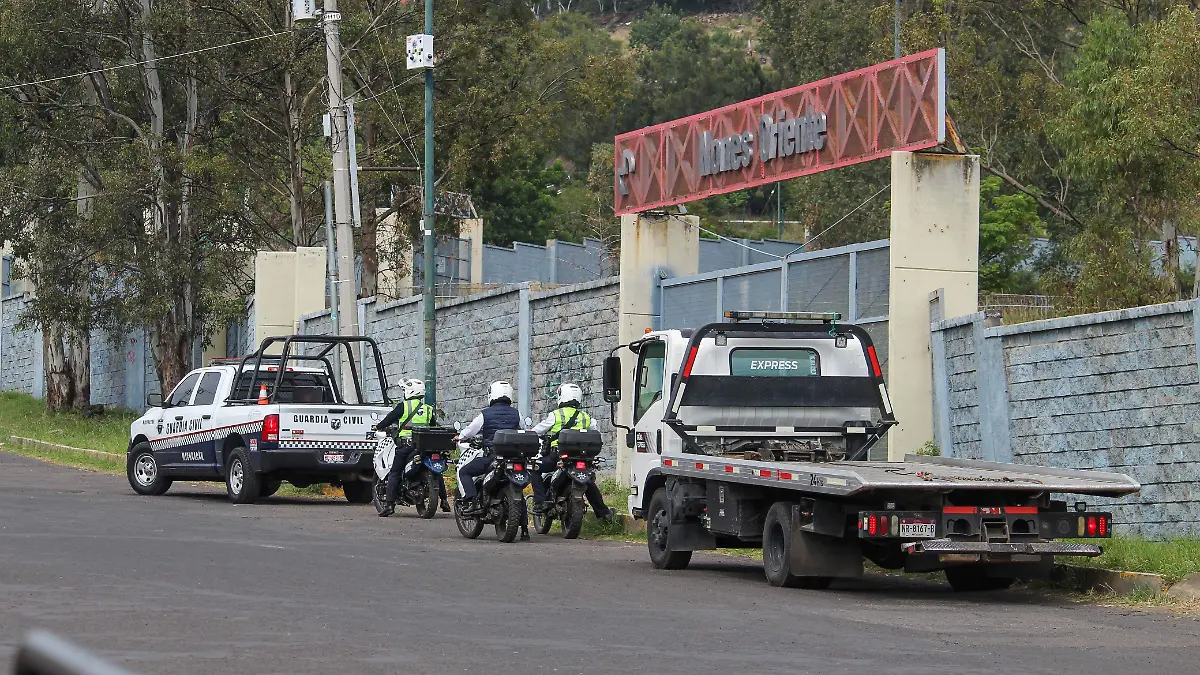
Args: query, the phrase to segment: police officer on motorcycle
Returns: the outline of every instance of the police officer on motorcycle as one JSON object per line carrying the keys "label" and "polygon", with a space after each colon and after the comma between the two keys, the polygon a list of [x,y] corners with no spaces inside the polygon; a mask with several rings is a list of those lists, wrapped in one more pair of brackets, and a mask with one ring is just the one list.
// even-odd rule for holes
{"label": "police officer on motorcycle", "polygon": [[469,425],[460,431],[455,441],[480,437],[484,443],[485,454],[459,467],[460,484],[463,494],[463,509],[469,510],[475,507],[476,489],[474,478],[485,474],[490,468],[493,460],[491,448],[493,438],[497,431],[508,429],[521,429],[520,411],[511,404],[515,392],[508,381],[496,381],[489,386],[489,406],[473,419]]}
{"label": "police officer on motorcycle", "polygon": [[[548,501],[544,476],[556,470],[558,461],[557,447],[559,434],[564,430],[588,431],[597,431],[596,421],[590,414],[581,409],[582,389],[574,383],[564,383],[559,387],[558,396],[559,405],[532,429],[546,440],[545,453],[538,459],[536,472],[532,481],[535,501],[535,509],[543,508]],[[593,480],[587,487],[586,497],[598,519],[610,519],[614,512],[605,505],[601,492]]]}
{"label": "police officer on motorcycle", "polygon": [[[393,462],[388,474],[385,507],[379,514],[382,518],[394,513],[398,489],[402,474],[415,448],[412,438],[414,426],[431,426],[434,422],[434,409],[423,401],[426,391],[424,380],[417,379],[407,379],[402,384],[404,399],[382,420],[374,428],[384,429],[399,422],[400,429],[398,436],[399,440]],[[441,488],[441,507],[444,512],[449,512],[444,483]]]}

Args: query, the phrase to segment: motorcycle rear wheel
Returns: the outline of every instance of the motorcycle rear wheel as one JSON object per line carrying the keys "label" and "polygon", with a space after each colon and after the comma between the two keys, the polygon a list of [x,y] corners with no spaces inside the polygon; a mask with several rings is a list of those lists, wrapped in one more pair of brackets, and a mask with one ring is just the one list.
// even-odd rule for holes
{"label": "motorcycle rear wheel", "polygon": [[440,493],[440,488],[436,474],[430,471],[426,471],[423,481],[424,483],[423,489],[419,491],[416,497],[416,509],[419,516],[424,519],[430,519],[434,517],[437,511]]}
{"label": "motorcycle rear wheel", "polygon": [[575,539],[579,536],[582,526],[584,511],[584,501],[582,497],[572,495],[565,501],[565,512],[562,525],[563,529],[563,534],[565,539]]}
{"label": "motorcycle rear wheel", "polygon": [[524,520],[525,512],[524,508],[525,502],[520,493],[511,487],[505,491],[501,507],[501,516],[495,523],[497,538],[504,543],[510,543],[515,540]]}

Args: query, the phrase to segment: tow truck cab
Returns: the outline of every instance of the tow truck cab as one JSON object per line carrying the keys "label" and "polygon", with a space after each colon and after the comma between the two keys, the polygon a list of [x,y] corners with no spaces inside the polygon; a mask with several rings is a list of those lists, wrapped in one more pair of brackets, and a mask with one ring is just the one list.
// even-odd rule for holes
{"label": "tow truck cab", "polygon": [[[700,453],[712,456],[756,457],[769,460],[820,461],[866,459],[868,451],[895,420],[874,347],[865,331],[857,326],[836,323],[836,315],[819,313],[728,312],[731,323],[693,329],[653,330],[627,347],[637,357],[634,374],[631,479],[628,509],[637,517],[645,511],[652,493],[666,480],[659,470],[663,457]],[[606,371],[620,372],[620,362],[608,362]],[[770,323],[771,319],[790,322],[804,320],[816,323]],[[740,323],[755,318],[763,323]]]}

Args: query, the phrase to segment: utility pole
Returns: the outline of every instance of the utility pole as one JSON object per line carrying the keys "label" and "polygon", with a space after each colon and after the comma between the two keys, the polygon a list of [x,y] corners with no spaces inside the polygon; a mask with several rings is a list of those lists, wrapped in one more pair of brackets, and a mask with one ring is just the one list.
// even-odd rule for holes
{"label": "utility pole", "polygon": [[[434,234],[435,212],[434,178],[434,74],[431,51],[429,64],[425,69],[425,148],[424,171],[424,202],[422,224],[424,239],[424,293],[423,297],[426,395],[425,402],[436,409],[436,360],[437,354],[435,336],[436,330],[435,292],[436,270],[436,242]],[[425,32],[432,48],[433,22],[433,0],[425,0]]]}
{"label": "utility pole", "polygon": [[[325,213],[325,232],[327,248],[327,273],[329,300],[331,311],[332,330],[334,335],[340,335],[340,323],[337,275],[336,247],[334,241],[334,224],[332,188],[330,181],[325,181],[323,186]],[[341,361],[339,357],[336,366],[337,370],[336,374],[338,382],[342,383],[341,372]]]}
{"label": "utility pole", "polygon": [[355,249],[352,228],[353,211],[350,166],[347,112],[343,92],[342,67],[342,50],[339,31],[340,15],[337,8],[337,0],[324,0],[324,11],[321,17],[326,40],[327,72],[333,167],[333,180],[337,262],[337,304],[333,306],[339,309],[340,329],[342,335],[356,336],[360,334],[358,323]]}
{"label": "utility pole", "polygon": [[894,58],[898,59],[901,57],[900,40],[900,30],[901,22],[900,18],[901,14],[901,0],[895,0],[894,21]]}

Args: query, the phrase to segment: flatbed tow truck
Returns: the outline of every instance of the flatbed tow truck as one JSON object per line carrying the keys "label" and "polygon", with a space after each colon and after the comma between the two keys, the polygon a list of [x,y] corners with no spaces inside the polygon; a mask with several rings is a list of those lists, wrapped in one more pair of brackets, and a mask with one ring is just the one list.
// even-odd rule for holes
{"label": "flatbed tow truck", "polygon": [[647,520],[649,556],[657,569],[683,569],[696,549],[762,547],[767,581],[776,586],[826,588],[836,579],[861,577],[865,558],[884,568],[920,572],[943,571],[954,590],[1001,590],[1019,578],[1047,577],[1057,556],[1099,556],[1103,550],[1097,543],[1056,541],[1112,537],[1111,513],[1091,510],[1077,496],[1115,497],[1138,492],[1140,484],[1121,474],[911,455],[899,462],[867,461],[868,452],[896,422],[876,351],[865,329],[840,322],[837,313],[779,312],[727,312],[725,321],[690,330],[656,330],[614,351],[604,365],[604,395],[615,421],[621,393],[622,361],[615,353],[626,347],[636,355],[631,427],[624,427],[633,451],[629,505],[633,517]]}

